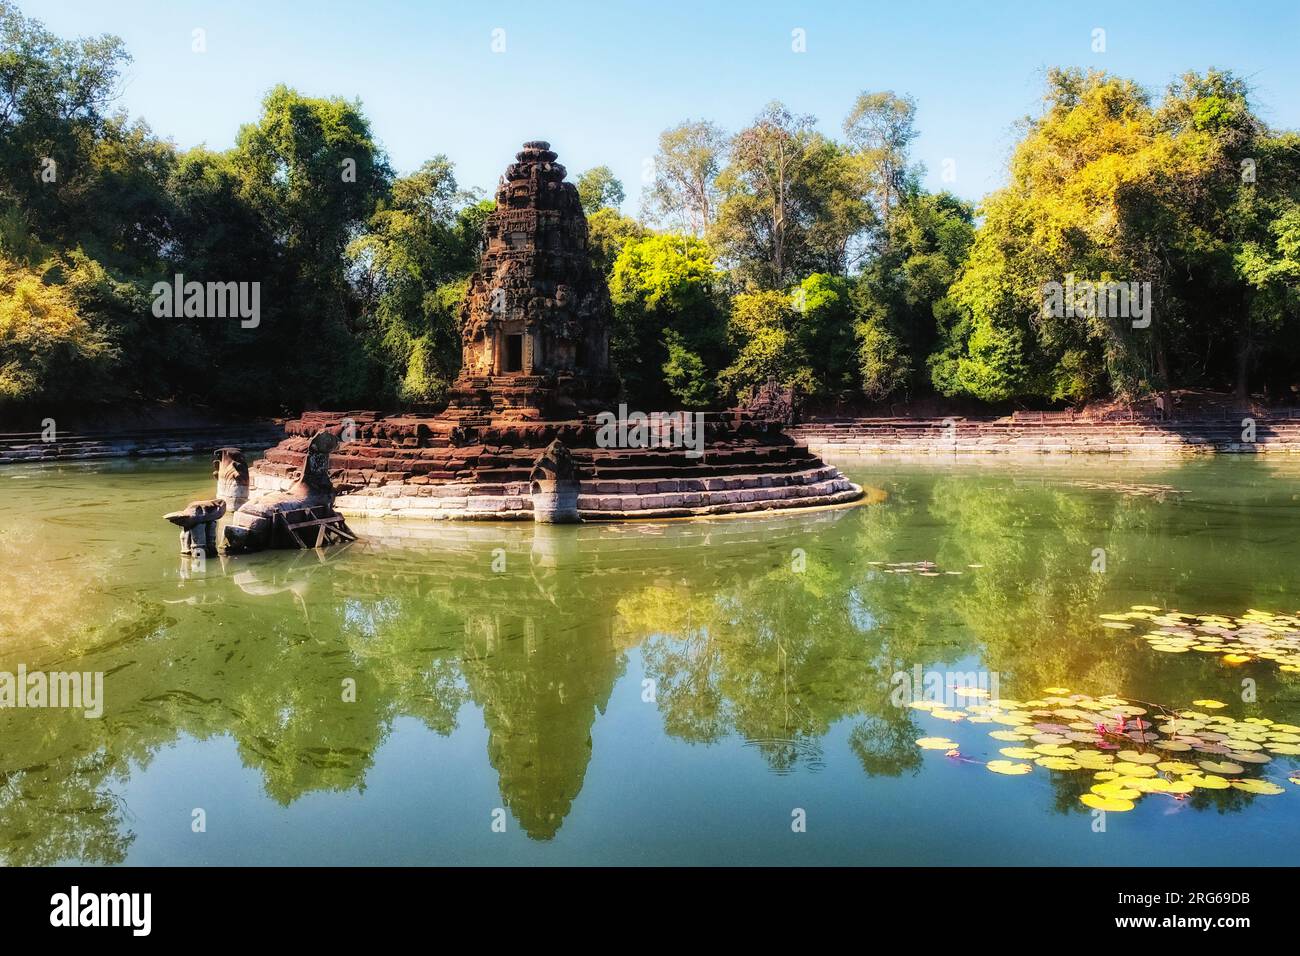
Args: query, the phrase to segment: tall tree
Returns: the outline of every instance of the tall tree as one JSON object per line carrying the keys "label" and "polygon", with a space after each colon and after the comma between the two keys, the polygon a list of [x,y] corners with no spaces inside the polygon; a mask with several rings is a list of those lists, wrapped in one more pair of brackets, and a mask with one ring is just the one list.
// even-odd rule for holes
{"label": "tall tree", "polygon": [[948,193],[926,194],[913,185],[897,205],[878,253],[867,262],[856,280],[855,298],[858,363],[863,393],[871,400],[880,400],[900,391],[911,392],[923,384],[918,376],[938,337],[938,326],[948,289],[968,255],[974,236],[974,208]]}
{"label": "tall tree", "polygon": [[267,94],[261,119],[240,129],[230,162],[241,183],[241,194],[274,237],[280,253],[269,275],[247,277],[263,280],[263,308],[269,313],[256,337],[265,350],[293,357],[299,368],[296,377],[275,376],[266,384],[287,403],[311,405],[322,402],[349,404],[362,398],[368,377],[363,353],[353,348],[355,303],[345,277],[343,252],[349,240],[357,234],[391,184],[391,170],[358,104],[340,99],[308,98],[282,85]]}
{"label": "tall tree", "polygon": [[654,162],[654,180],[645,190],[643,204],[647,218],[702,238],[714,224],[719,200],[717,178],[722,168],[728,140],[724,131],[710,121],[688,121],[661,132]]}
{"label": "tall tree", "polygon": [[718,179],[723,198],[714,234],[717,244],[740,278],[764,289],[782,289],[811,272],[845,272],[847,250],[854,236],[859,235],[869,224],[870,212],[858,190],[844,150],[814,131],[814,117],[793,115],[782,105],[773,101],[752,124],[733,139],[729,163]]}
{"label": "tall tree", "polygon": [[[1205,233],[1196,220],[1196,200],[1219,157],[1206,131],[1172,126],[1153,110],[1148,95],[1133,82],[1095,73],[1056,70],[1049,74],[1045,111],[1029,122],[1011,160],[1011,184],[985,199],[983,221],[964,272],[953,286],[952,299],[962,316],[946,330],[948,342],[934,361],[936,385],[946,393],[965,392],[989,400],[1035,396],[1079,402],[1107,389],[1124,398],[1153,389],[1162,391],[1168,408],[1176,369],[1171,359],[1199,317],[1194,301],[1179,296],[1179,274],[1188,264],[1185,254]],[[1091,307],[1049,308],[1045,284],[1128,282],[1147,299],[1148,315]]]}
{"label": "tall tree", "polygon": [[[1195,177],[1181,183],[1175,199],[1186,212],[1188,226],[1173,237],[1170,247],[1177,264],[1172,273],[1176,297],[1195,306],[1188,314],[1222,316],[1214,321],[1189,323],[1184,344],[1175,360],[1185,366],[1183,375],[1197,375],[1215,386],[1226,380],[1240,400],[1248,399],[1253,369],[1272,355],[1296,316],[1294,260],[1286,249],[1300,205],[1300,136],[1273,134],[1251,109],[1247,84],[1231,73],[1212,69],[1203,74],[1189,72],[1170,85],[1155,117],[1166,137],[1194,145],[1203,157]],[[1188,363],[1187,358],[1198,355],[1210,357],[1209,362]],[[1233,356],[1226,368],[1212,358],[1217,356]]]}
{"label": "tall tree", "polygon": [[51,34],[39,21],[28,19],[8,0],[0,0],[0,198],[22,206],[33,230],[46,238],[66,239],[79,225],[78,210],[68,208],[59,189],[83,171],[116,94],[120,70],[131,60],[119,38],[111,36],[65,40]]}
{"label": "tall tree", "polygon": [[778,102],[771,102],[752,125],[738,134],[732,143],[730,162],[723,174],[726,199],[719,230],[725,242],[738,253],[737,258],[755,260],[761,285],[770,288],[782,287],[792,276],[790,246],[797,242],[799,178],[813,145],[815,119],[809,115],[795,116]]}
{"label": "tall tree", "polygon": [[917,133],[915,126],[916,103],[911,96],[898,97],[893,91],[860,93],[843,124],[844,133],[864,176],[866,190],[871,195],[878,219],[884,230],[883,241],[887,243],[893,210],[901,201],[915,175],[908,161],[908,150]]}
{"label": "tall tree", "polygon": [[348,245],[352,282],[361,303],[362,320],[361,336],[376,359],[384,379],[374,389],[387,400],[408,403],[437,403],[460,367],[459,307],[466,280],[475,266],[484,220],[492,201],[474,202],[474,196],[459,189],[450,160],[438,155],[410,176],[398,179],[367,223],[365,231]]}

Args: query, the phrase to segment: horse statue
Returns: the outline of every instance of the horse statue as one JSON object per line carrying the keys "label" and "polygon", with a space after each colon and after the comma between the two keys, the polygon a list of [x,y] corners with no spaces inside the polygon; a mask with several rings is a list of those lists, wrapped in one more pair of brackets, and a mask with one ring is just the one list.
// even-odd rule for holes
{"label": "horse statue", "polygon": [[340,443],[339,437],[328,431],[318,431],[310,441],[301,477],[286,491],[269,491],[251,499],[236,510],[225,530],[225,547],[228,552],[250,552],[273,548],[298,548],[319,547],[332,540],[356,540],[342,517],[333,507],[335,493],[329,473],[329,455]]}
{"label": "horse statue", "polygon": [[193,555],[202,554],[208,557],[215,557],[217,552],[216,522],[226,514],[226,502],[220,499],[192,502],[183,510],[166,514],[162,517],[180,527],[180,549],[182,554]]}

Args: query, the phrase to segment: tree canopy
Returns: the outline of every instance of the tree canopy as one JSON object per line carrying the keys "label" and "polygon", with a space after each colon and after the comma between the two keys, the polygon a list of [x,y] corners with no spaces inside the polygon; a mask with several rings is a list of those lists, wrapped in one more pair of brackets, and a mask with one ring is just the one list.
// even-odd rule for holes
{"label": "tree canopy", "polygon": [[[975,206],[946,192],[928,192],[911,150],[925,113],[913,97],[891,90],[861,90],[831,136],[819,120],[772,101],[739,131],[690,118],[661,132],[637,219],[624,214],[625,187],[605,164],[577,175],[593,263],[609,280],[614,310],[612,348],[628,401],[643,406],[725,406],[772,378],[822,405],[859,405],[929,397],[1042,406],[1140,398],[1192,386],[1293,403],[1300,380],[1300,133],[1272,129],[1260,118],[1245,80],[1226,70],[1187,72],[1156,93],[1120,76],[1065,68],[1047,72],[1041,110],[1021,122],[1003,186]],[[121,70],[131,61],[120,39],[109,36],[63,40],[0,0],[0,412],[76,401],[178,401],[244,412],[295,412],[312,406],[437,407],[459,367],[459,304],[478,257],[491,200],[461,186],[447,156],[436,155],[405,176],[395,172],[359,101],[274,87],[228,150],[180,149],[114,108]],[[260,284],[259,322],[179,320],[154,314],[151,291],[176,279]]]}

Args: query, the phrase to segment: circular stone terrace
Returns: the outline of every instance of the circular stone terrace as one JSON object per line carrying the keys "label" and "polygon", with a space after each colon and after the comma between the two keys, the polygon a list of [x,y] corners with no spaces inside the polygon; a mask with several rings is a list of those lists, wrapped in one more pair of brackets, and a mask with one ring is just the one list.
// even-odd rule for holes
{"label": "circular stone terrace", "polygon": [[564,422],[497,422],[475,425],[442,417],[423,418],[362,412],[307,414],[285,426],[287,437],[250,468],[251,492],[287,489],[300,473],[311,436],[325,429],[346,439],[330,457],[329,467],[338,496],[334,506],[344,515],[442,519],[533,520],[539,491],[535,468],[551,443],[558,440],[570,451],[577,484],[577,514],[583,521],[691,517],[844,505],[861,499],[862,489],[786,434],[778,423],[762,420],[745,411],[704,415],[704,436],[697,456],[680,447],[599,448],[595,419]]}

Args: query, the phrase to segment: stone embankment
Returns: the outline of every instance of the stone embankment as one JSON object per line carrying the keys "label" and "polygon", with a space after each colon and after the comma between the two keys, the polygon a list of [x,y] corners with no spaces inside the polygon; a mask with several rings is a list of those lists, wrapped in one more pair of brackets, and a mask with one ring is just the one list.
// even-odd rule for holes
{"label": "stone embankment", "polygon": [[1035,454],[1064,453],[1175,456],[1210,453],[1277,454],[1300,453],[1300,410],[1285,409],[1252,416],[1248,413],[1160,421],[1134,418],[1082,419],[1063,413],[1017,413],[1011,417],[867,418],[810,421],[788,431],[815,455],[834,453],[903,454]]}
{"label": "stone embankment", "polygon": [[233,446],[248,450],[261,449],[280,441],[284,436],[283,424],[271,422],[256,422],[251,424],[139,429],[134,431],[81,431],[57,432],[49,439],[40,432],[18,432],[0,433],[0,464],[77,461],[129,457],[206,454],[216,448]]}

